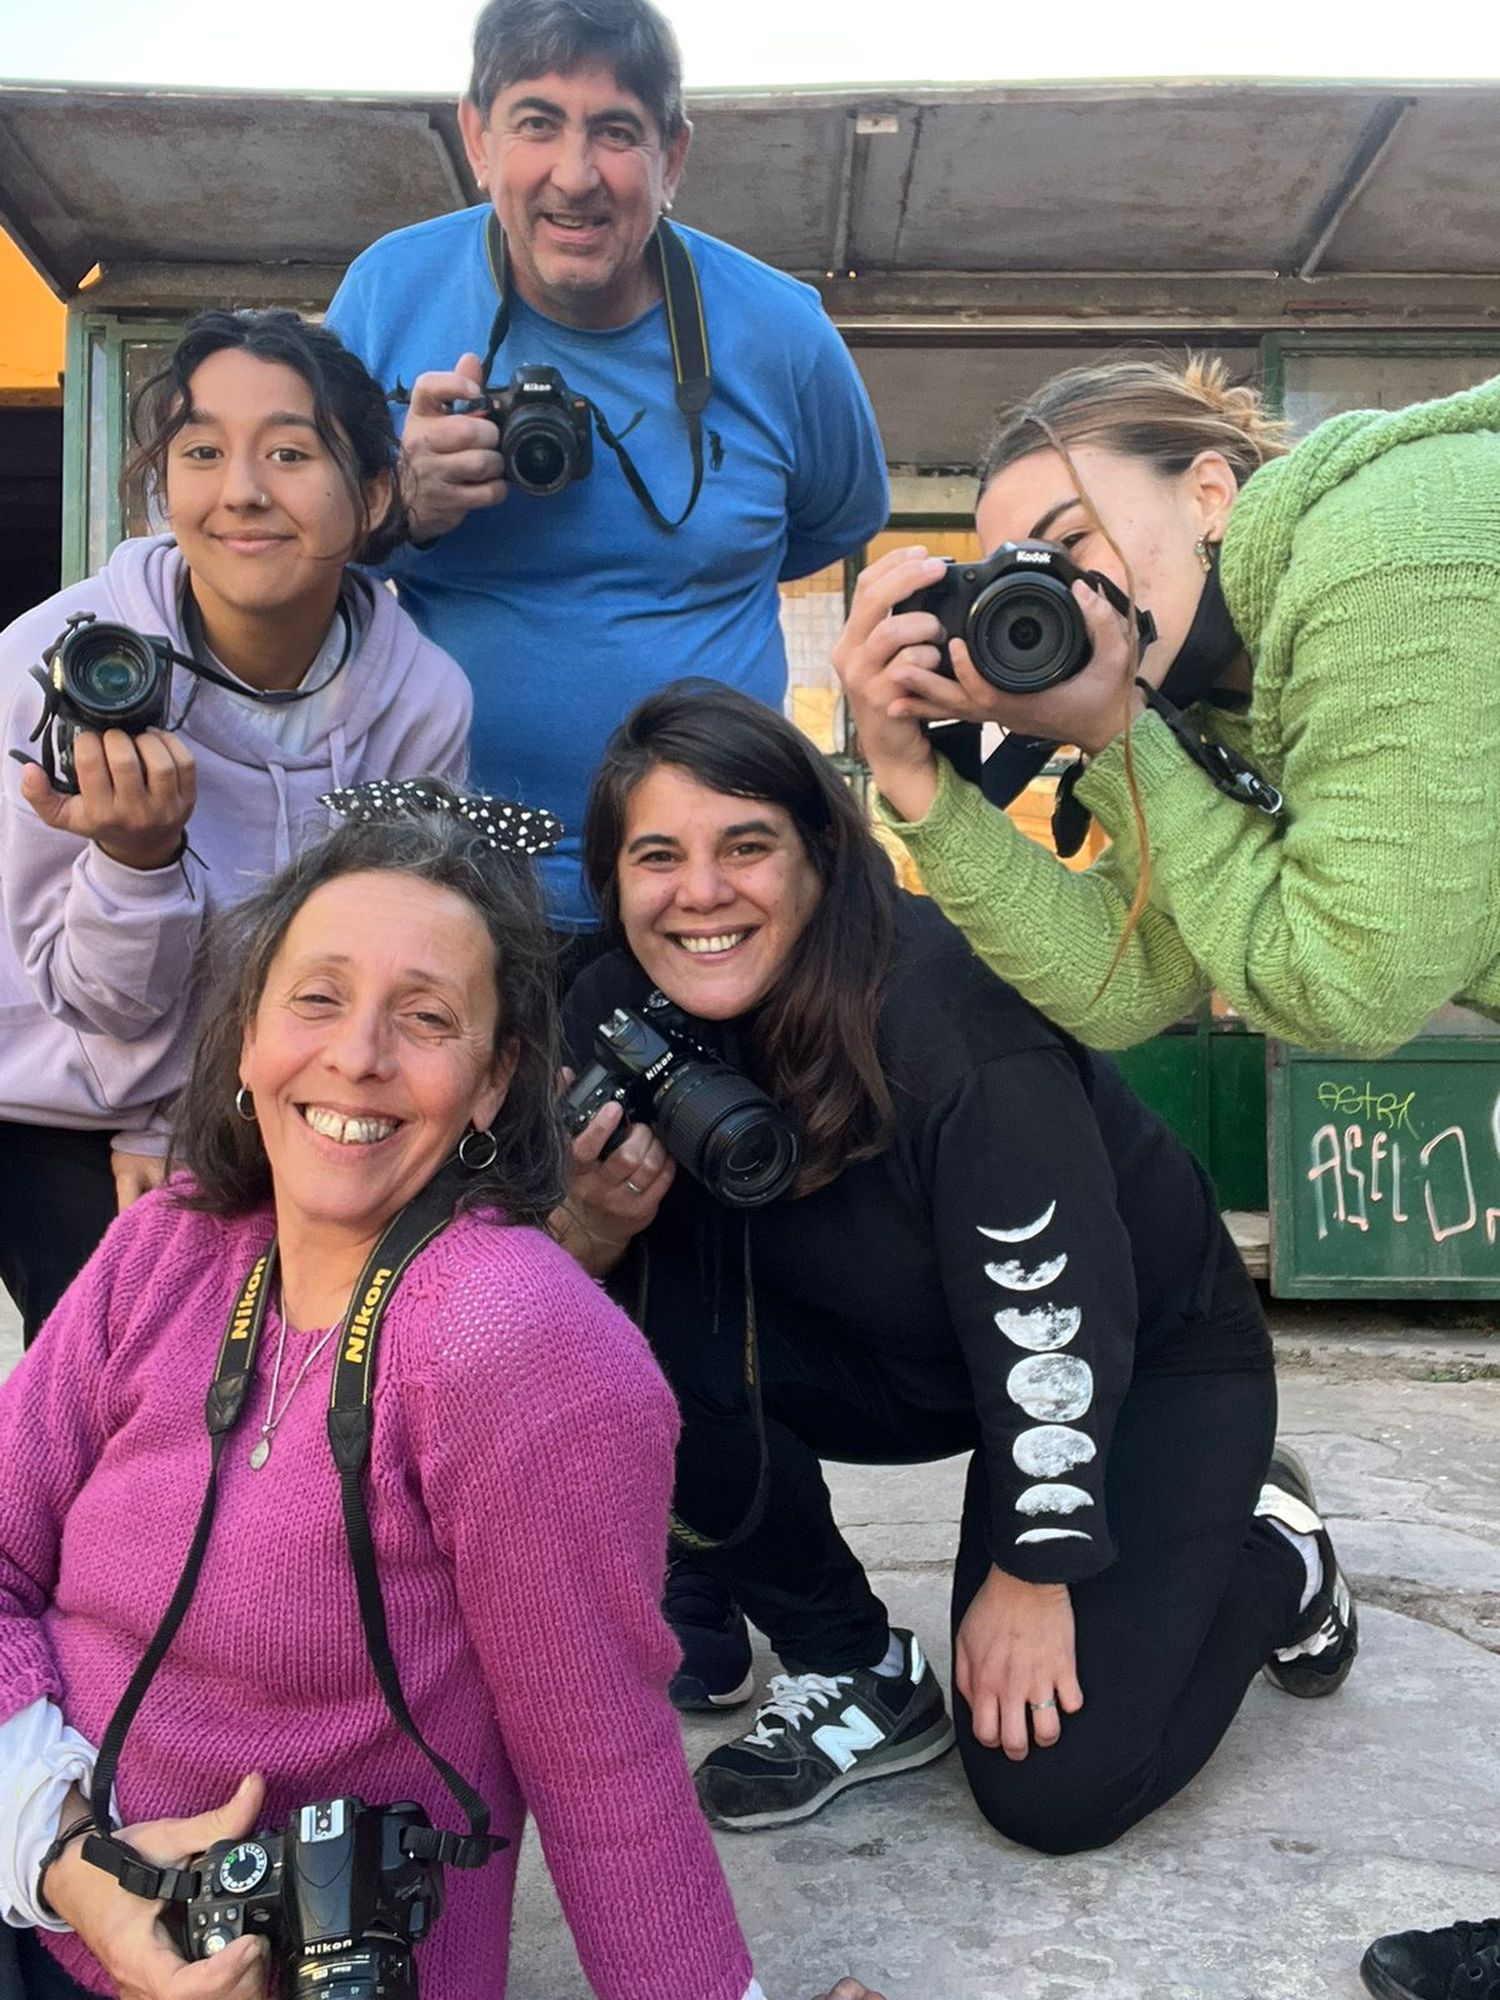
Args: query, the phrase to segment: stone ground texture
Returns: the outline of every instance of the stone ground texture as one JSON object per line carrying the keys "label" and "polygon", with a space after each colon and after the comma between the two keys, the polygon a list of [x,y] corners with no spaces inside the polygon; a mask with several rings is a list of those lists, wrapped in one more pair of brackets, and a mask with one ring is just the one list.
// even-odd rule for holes
{"label": "stone ground texture", "polygon": [[[1495,1316],[1412,1307],[1382,1311],[1280,1308],[1275,1315],[1282,1370],[1282,1430],[1306,1457],[1362,1606],[1363,1651],[1345,1690],[1327,1703],[1297,1704],[1258,1681],[1216,1759],[1184,1795],[1109,1851],[1062,1860],[1024,1853],[987,1829],[970,1806],[956,1759],[852,1791],[799,1829],[718,1840],[769,2000],[808,2000],[849,1970],[895,2000],[1356,2000],[1361,1950],[1379,1930],[1486,1915],[1500,1906],[1500,1346]],[[829,1469],[839,1515],[898,1622],[914,1626],[946,1681],[947,1573],[962,1482],[962,1460],[924,1469]],[[533,1837],[527,1837],[517,1901],[510,2000],[582,2000],[588,1994]],[[734,1727],[717,1717],[686,1723],[688,1755],[695,1761]],[[14,1352],[13,1318],[0,1320],[0,1372]]]}

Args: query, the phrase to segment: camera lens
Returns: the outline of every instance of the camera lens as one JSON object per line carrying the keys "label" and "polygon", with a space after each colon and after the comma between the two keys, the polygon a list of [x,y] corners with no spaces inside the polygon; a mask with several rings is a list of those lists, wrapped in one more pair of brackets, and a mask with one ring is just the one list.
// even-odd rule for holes
{"label": "camera lens", "polygon": [[976,669],[993,685],[1008,693],[1036,693],[1078,674],[1092,654],[1084,619],[1066,584],[1051,576],[1029,572],[1000,576],[976,597],[968,618],[965,636]]}
{"label": "camera lens", "polygon": [[410,1949],[398,1941],[368,1937],[358,1944],[328,1957],[301,1957],[291,1961],[284,1990],[296,2000],[369,2000],[377,1994],[381,2000],[416,2000],[418,1988],[416,1971]]}
{"label": "camera lens", "polygon": [[123,626],[96,624],[80,628],[67,639],[58,658],[64,694],[87,726],[103,728],[120,726],[142,728],[161,718],[165,679],[156,650],[140,635]]}
{"label": "camera lens", "polygon": [[656,1129],[668,1151],[718,1199],[731,1207],[759,1207],[783,1194],[794,1179],[801,1151],[796,1132],[789,1120],[755,1084],[727,1066],[687,1061],[673,1071],[659,1093],[653,1110]]}
{"label": "camera lens", "polygon": [[502,450],[508,478],[524,491],[542,498],[562,490],[575,476],[576,439],[567,419],[555,410],[535,407],[517,411],[506,425],[502,436]]}

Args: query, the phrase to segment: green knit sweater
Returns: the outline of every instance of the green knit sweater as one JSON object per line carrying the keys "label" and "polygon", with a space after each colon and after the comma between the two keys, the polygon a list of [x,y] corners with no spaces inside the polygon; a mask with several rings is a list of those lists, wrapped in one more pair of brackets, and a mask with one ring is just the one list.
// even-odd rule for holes
{"label": "green knit sweater", "polygon": [[1252,1025],[1304,1047],[1377,1055],[1401,1044],[1441,1005],[1455,998],[1500,1019],[1500,378],[1461,395],[1395,412],[1355,412],[1335,417],[1247,482],[1231,516],[1221,558],[1225,598],[1254,663],[1252,708],[1237,722],[1200,708],[1194,722],[1249,755],[1287,798],[1287,819],[1276,823],[1218,793],[1153,714],[1134,725],[1134,760],[1151,846],[1151,895],[1138,928],[1101,993],[1134,896],[1139,860],[1120,738],[1096,759],[1077,789],[1113,840],[1092,868],[1073,874],[943,765],[937,798],[920,824],[885,815],[908,847],[930,892],[989,964],[1051,1018],[1096,1047],[1125,1047],[1160,1031],[1216,987]]}

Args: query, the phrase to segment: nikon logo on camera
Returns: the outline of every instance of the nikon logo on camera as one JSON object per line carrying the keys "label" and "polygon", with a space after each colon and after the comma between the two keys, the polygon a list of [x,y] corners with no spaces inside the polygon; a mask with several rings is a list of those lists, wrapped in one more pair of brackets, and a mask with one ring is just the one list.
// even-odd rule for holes
{"label": "nikon logo on camera", "polygon": [[230,1329],[230,1340],[237,1342],[247,1339],[254,1318],[256,1301],[263,1283],[268,1260],[264,1254],[257,1262],[250,1273],[235,1312]]}
{"label": "nikon logo on camera", "polygon": [[393,1275],[392,1268],[380,1267],[376,1271],[348,1328],[343,1358],[346,1363],[355,1364],[363,1362],[373,1318],[380,1305],[384,1291]]}

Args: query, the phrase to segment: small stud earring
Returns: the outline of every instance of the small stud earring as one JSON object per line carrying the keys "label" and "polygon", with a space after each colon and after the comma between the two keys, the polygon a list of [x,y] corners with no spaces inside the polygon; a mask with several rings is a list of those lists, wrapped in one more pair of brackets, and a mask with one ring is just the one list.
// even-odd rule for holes
{"label": "small stud earring", "polygon": [[1205,574],[1211,573],[1214,565],[1213,549],[1218,545],[1209,543],[1206,535],[1200,534],[1194,545],[1194,552]]}

